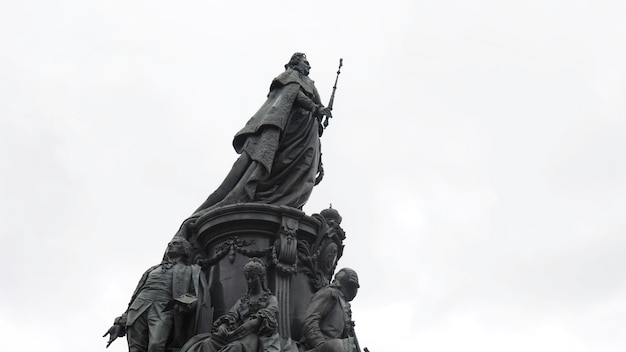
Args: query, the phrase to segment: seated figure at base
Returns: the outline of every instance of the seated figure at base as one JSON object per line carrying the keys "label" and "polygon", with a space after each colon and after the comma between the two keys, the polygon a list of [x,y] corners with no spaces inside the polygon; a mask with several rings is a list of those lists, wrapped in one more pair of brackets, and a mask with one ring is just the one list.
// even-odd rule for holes
{"label": "seated figure at base", "polygon": [[333,281],[330,285],[322,288],[314,294],[308,307],[305,311],[302,330],[303,338],[300,350],[319,352],[350,352],[359,351],[358,343],[354,333],[354,323],[351,318],[350,302],[355,298],[359,287],[358,277],[354,269],[344,268],[337,272]]}
{"label": "seated figure at base", "polygon": [[265,283],[266,270],[263,262],[257,258],[252,258],[246,264],[243,271],[248,285],[248,292],[234,304],[230,312],[217,319],[210,334],[197,335],[187,342],[179,352],[281,352],[280,337],[278,333],[278,302],[276,297],[270,292]]}

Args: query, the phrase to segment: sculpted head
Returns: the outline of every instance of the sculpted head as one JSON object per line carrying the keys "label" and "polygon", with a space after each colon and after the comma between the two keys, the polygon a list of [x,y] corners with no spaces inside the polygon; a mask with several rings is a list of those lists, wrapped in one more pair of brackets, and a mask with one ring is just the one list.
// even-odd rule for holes
{"label": "sculpted head", "polygon": [[185,239],[176,235],[168,244],[164,260],[168,259],[181,258],[184,260],[190,259],[192,254],[193,248],[191,244]]}
{"label": "sculpted head", "polygon": [[359,286],[358,277],[357,273],[353,269],[347,268],[343,268],[336,273],[332,285],[340,289],[344,295],[347,301],[352,301],[357,294]]}
{"label": "sculpted head", "polygon": [[248,285],[248,291],[264,290],[268,291],[265,285],[266,270],[264,262],[258,258],[251,258],[244,266],[243,270],[246,281]]}
{"label": "sculpted head", "polygon": [[285,66],[285,70],[290,68],[295,70],[299,72],[304,75],[308,75],[311,67],[304,53],[295,52],[292,56],[289,62]]}

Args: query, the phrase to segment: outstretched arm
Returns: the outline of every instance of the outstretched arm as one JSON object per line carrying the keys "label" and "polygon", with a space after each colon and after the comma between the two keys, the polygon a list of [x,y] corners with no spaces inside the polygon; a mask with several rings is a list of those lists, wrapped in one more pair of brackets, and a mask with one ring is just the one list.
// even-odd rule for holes
{"label": "outstretched arm", "polygon": [[[102,337],[109,335],[109,340],[106,347],[109,347],[111,343],[119,337],[125,336],[126,330],[126,324],[128,308],[120,317],[115,318],[114,323],[107,331]],[[129,308],[143,287],[147,278],[149,273],[153,270],[159,266],[157,265],[148,269],[142,276],[136,288],[128,305]]]}

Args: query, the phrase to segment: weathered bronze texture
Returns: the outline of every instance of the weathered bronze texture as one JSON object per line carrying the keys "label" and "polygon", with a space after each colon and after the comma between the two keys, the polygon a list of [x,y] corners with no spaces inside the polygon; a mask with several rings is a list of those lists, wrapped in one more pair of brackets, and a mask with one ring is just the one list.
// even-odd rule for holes
{"label": "weathered bronze texture", "polygon": [[305,312],[302,331],[303,335],[303,349],[308,351],[323,352],[351,352],[359,349],[357,340],[354,331],[354,324],[352,320],[350,303],[356,295],[359,287],[358,277],[354,269],[344,268],[338,271],[332,284],[322,288],[314,294],[308,307]]}
{"label": "weathered bronze texture", "polygon": [[266,101],[239,132],[234,136],[233,145],[237,153],[241,154],[220,186],[207,199],[182,225],[178,233],[188,239],[195,226],[196,219],[220,206],[241,203],[260,203],[286,206],[301,209],[310,197],[313,187],[321,181],[322,172],[320,138],[323,131],[321,119],[331,116],[331,111],[322,104],[313,80],[307,76],[311,67],[304,53],[295,53],[285,67],[285,71],[272,81]]}
{"label": "weathered bronze texture", "polygon": [[225,206],[217,209],[199,219],[198,234],[191,239],[196,247],[196,256],[206,267],[209,290],[215,318],[225,313],[245,291],[245,282],[239,274],[241,266],[251,257],[259,257],[268,264],[268,286],[278,299],[280,310],[280,336],[299,341],[303,315],[311,297],[319,288],[329,284],[337,262],[343,253],[345,234],[337,222],[341,218],[336,210],[326,210],[308,217],[301,211],[290,207],[251,203]]}
{"label": "weathered bronze texture", "polygon": [[192,251],[192,245],[184,239],[175,236],[168,245],[162,263],[149,268],[142,276],[132,297],[127,310],[119,317],[114,320],[114,324],[104,336],[110,335],[107,347],[117,338],[127,335],[129,352],[163,351],[167,348],[180,347],[193,335],[207,331],[212,318],[205,274],[201,270],[201,266],[188,264]]}
{"label": "weathered bronze texture", "polygon": [[244,267],[243,271],[247,285],[247,292],[233,306],[228,312],[217,319],[210,334],[199,335],[193,338],[183,346],[180,352],[207,352],[230,351],[281,351],[281,345],[280,336],[278,332],[278,300],[269,290],[265,282],[266,271],[264,262],[257,258],[250,258]]}
{"label": "weathered bronze texture", "polygon": [[352,322],[349,302],[354,298],[359,287],[357,273],[350,269],[339,270],[331,284],[338,260],[343,256],[345,233],[341,226],[342,217],[336,209],[330,208],[309,216],[300,210],[323,175],[319,138],[323,131],[322,119],[331,117],[332,96],[328,107],[324,107],[312,80],[308,78],[310,66],[304,54],[296,52],[285,66],[285,71],[273,80],[267,100],[259,110],[234,137],[233,145],[240,156],[220,186],[183,224],[168,246],[162,263],[148,269],[141,279],[126,312],[116,319],[105,335],[110,337],[107,346],[117,338],[127,334],[130,352],[167,352],[284,351],[295,352],[307,350],[352,352],[359,350]]}

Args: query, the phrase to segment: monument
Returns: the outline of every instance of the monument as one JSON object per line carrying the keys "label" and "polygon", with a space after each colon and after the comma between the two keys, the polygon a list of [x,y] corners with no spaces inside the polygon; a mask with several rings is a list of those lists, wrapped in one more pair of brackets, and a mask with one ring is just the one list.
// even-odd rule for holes
{"label": "monument", "polygon": [[233,145],[239,156],[222,183],[182,224],[169,244],[161,264],[151,267],[142,277],[126,311],[116,319],[105,335],[109,337],[107,347],[119,337],[127,336],[129,352],[316,351],[360,352],[354,331],[349,302],[355,297],[359,286],[356,271],[346,268],[339,270],[332,279],[344,249],[345,232],[340,226],[342,218],[333,207],[308,216],[301,209],[324,174],[321,158],[320,138],[332,115],[332,106],[342,63],[341,59],[329,104],[324,106],[313,81],[308,76],[311,67],[304,53],[294,53],[285,66],[285,70],[272,80],[266,101],[233,139]]}

